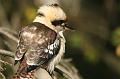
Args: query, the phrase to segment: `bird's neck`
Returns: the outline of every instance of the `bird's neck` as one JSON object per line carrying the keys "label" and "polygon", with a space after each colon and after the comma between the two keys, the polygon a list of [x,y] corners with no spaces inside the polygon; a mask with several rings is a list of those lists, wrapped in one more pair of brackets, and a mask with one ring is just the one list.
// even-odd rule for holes
{"label": "bird's neck", "polygon": [[51,21],[49,21],[43,17],[38,17],[38,16],[32,21],[34,22],[38,22],[42,24],[43,24],[56,32],[57,32],[57,31],[54,26],[49,22]]}

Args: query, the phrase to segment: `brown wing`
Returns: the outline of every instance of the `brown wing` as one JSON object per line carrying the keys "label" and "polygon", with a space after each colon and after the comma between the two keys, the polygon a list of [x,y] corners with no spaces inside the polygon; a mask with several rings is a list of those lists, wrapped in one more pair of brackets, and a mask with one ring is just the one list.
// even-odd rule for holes
{"label": "brown wing", "polygon": [[[26,61],[24,63],[26,62],[27,65],[32,66],[37,66],[45,64],[47,62],[54,56],[58,53],[60,44],[59,35],[57,35],[57,33],[47,27],[42,24],[35,22],[30,25],[26,27],[21,31],[20,35],[20,39],[17,49],[15,57],[16,62],[17,61],[24,61],[22,60]],[[32,70],[31,68],[30,71]]]}

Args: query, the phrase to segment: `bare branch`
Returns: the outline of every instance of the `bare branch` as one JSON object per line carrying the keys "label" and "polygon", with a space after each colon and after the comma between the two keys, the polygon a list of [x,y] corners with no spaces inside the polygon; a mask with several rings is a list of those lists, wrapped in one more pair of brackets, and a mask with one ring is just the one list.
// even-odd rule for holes
{"label": "bare branch", "polygon": [[0,28],[0,33],[1,33],[13,40],[13,41],[18,42],[18,39],[16,37],[9,33]]}
{"label": "bare branch", "polygon": [[14,58],[14,53],[6,50],[0,49],[0,55],[3,55],[8,56]]}
{"label": "bare branch", "polygon": [[0,29],[4,30],[4,31],[14,34],[18,35],[17,34],[17,32],[16,31],[6,27],[1,26]]}
{"label": "bare branch", "polygon": [[62,73],[64,77],[66,77],[68,79],[82,79],[81,75],[80,77],[77,70],[74,66],[74,65],[69,62],[73,59],[64,59],[62,60],[61,60],[60,64],[56,66],[55,71],[56,69],[58,73]]}
{"label": "bare branch", "polygon": [[1,63],[5,64],[9,64],[11,66],[13,65],[5,61],[1,60],[0,61]]}

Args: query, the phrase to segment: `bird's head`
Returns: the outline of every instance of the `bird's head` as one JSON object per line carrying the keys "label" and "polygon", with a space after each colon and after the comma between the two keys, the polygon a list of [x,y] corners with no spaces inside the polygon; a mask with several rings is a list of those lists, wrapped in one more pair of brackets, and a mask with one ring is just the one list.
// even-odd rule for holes
{"label": "bird's head", "polygon": [[44,24],[53,30],[57,32],[62,31],[64,31],[67,27],[67,22],[66,24],[67,18],[65,12],[60,8],[58,4],[50,4],[52,5],[47,5],[41,6],[38,10],[37,15],[34,21],[35,22],[39,22]]}

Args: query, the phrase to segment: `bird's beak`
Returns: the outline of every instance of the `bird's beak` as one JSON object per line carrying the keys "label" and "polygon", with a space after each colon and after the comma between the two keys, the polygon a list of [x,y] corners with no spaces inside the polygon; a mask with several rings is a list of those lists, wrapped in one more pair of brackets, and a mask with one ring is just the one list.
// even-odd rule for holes
{"label": "bird's beak", "polygon": [[74,31],[74,29],[66,23],[64,24],[65,30],[69,30]]}

